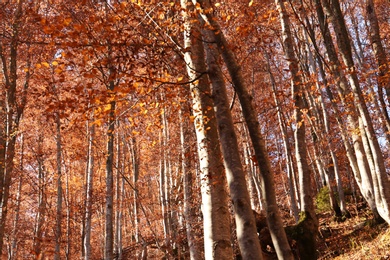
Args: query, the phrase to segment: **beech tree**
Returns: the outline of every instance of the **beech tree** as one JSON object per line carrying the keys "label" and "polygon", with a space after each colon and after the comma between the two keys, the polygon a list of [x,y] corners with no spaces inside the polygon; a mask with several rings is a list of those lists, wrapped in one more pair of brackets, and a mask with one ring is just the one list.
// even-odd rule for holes
{"label": "beech tree", "polygon": [[201,181],[202,206],[204,233],[204,255],[206,259],[231,259],[233,255],[230,238],[230,216],[227,203],[226,178],[224,174],[224,169],[217,131],[216,120],[213,108],[213,102],[210,96],[210,88],[206,73],[205,55],[201,38],[201,34],[192,3],[187,1],[182,1],[181,4],[184,10],[183,16],[185,20],[184,43],[184,48],[187,50],[184,56],[189,77],[192,82],[190,86],[192,98],[192,109],[197,140],[199,164]]}
{"label": "beech tree", "polygon": [[294,138],[295,136],[295,153],[299,177],[300,190],[300,199],[301,213],[299,226],[302,230],[300,235],[304,238],[298,238],[302,244],[300,246],[302,256],[306,259],[315,259],[317,258],[315,250],[318,225],[318,221],[315,213],[312,193],[313,193],[312,189],[309,165],[307,159],[307,152],[304,111],[308,109],[307,102],[305,99],[302,80],[298,72],[299,67],[295,53],[291,34],[290,23],[283,1],[277,0],[276,3],[279,11],[282,28],[283,45],[290,72],[292,77],[291,81],[293,98],[295,107],[294,111],[295,129]]}
{"label": "beech tree", "polygon": [[[212,94],[216,112],[216,116],[224,161],[224,163],[232,201],[235,212],[235,216],[237,231],[237,237],[243,259],[262,259],[261,248],[257,237],[255,221],[251,207],[249,195],[244,172],[240,158],[237,139],[234,128],[233,120],[229,108],[228,100],[223,75],[217,64],[220,56],[215,46],[205,45],[208,69],[208,75],[212,85]],[[206,40],[211,39],[209,30],[205,35]]]}

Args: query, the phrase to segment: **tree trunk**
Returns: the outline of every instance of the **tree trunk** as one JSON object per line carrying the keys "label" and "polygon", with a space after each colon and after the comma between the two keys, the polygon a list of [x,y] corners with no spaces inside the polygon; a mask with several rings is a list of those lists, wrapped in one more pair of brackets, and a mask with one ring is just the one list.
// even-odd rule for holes
{"label": "tree trunk", "polygon": [[[188,243],[189,251],[191,260],[198,260],[202,259],[200,248],[198,244],[195,230],[194,225],[196,222],[196,208],[193,202],[194,198],[193,191],[193,185],[192,158],[189,142],[191,140],[189,124],[189,118],[188,114],[190,110],[188,102],[182,104],[180,112],[180,130],[181,152],[182,173],[184,180],[183,179],[184,205],[184,213],[186,229],[186,235]],[[186,96],[190,94],[186,92]]]}
{"label": "tree trunk", "polygon": [[55,113],[56,127],[56,151],[57,173],[57,199],[56,214],[55,237],[55,251],[54,260],[61,260],[61,251],[62,221],[62,209],[63,199],[62,176],[62,154],[61,131],[61,124],[59,112],[58,111]]}
{"label": "tree trunk", "polygon": [[352,49],[344,19],[344,17],[341,11],[339,0],[332,0],[330,6],[328,2],[323,0],[323,5],[326,12],[333,24],[339,49],[345,65],[348,71],[347,76],[349,82],[352,89],[355,104],[357,108],[362,121],[363,128],[361,132],[366,134],[373,159],[374,166],[374,170],[372,173],[374,189],[375,199],[378,211],[382,218],[388,223],[390,223],[390,210],[389,206],[390,194],[390,182],[388,179],[386,171],[382,152],[374,130],[371,118],[360,87],[352,55]]}
{"label": "tree trunk", "polygon": [[[116,150],[117,157],[116,158],[116,163],[115,168],[117,169],[116,180],[116,198],[117,206],[115,212],[116,212],[116,216],[115,243],[115,247],[116,257],[121,260],[122,258],[123,247],[122,240],[122,220],[123,198],[124,194],[123,187],[123,177],[122,177],[124,173],[123,168],[124,170],[123,161],[123,155],[124,151],[121,151],[121,139],[118,131],[117,135]],[[119,121],[117,121],[118,127],[119,129]]]}
{"label": "tree trunk", "polygon": [[286,158],[286,165],[288,182],[290,202],[291,202],[291,210],[295,219],[296,223],[299,221],[299,212],[297,203],[297,199],[295,195],[294,176],[294,168],[292,162],[291,163],[292,155],[291,148],[289,143],[287,130],[284,117],[283,117],[281,105],[277,96],[276,82],[273,75],[271,71],[270,64],[269,54],[265,53],[267,60],[267,70],[270,77],[273,96],[277,111],[279,125],[281,132],[283,142],[284,146],[284,150]]}
{"label": "tree trunk", "polygon": [[[140,160],[137,143],[137,140],[134,136],[130,138],[130,143],[129,147],[131,159],[131,163],[133,175],[133,187],[134,187],[133,191],[134,195],[133,204],[133,209],[134,229],[134,235],[136,243],[140,243],[141,239],[140,227],[139,226],[140,221],[139,210],[138,185],[139,171]],[[144,251],[147,250],[145,246],[142,251],[139,254],[139,259],[141,259],[144,254]]]}
{"label": "tree trunk", "polygon": [[[11,242],[9,246],[9,259],[17,259],[18,257],[18,243],[19,239],[17,236],[19,228],[20,210],[21,200],[21,196],[23,181],[23,177],[21,174],[18,179],[18,184],[17,188],[16,199],[15,197],[16,203],[15,214],[12,225],[12,230],[10,238]],[[21,136],[21,146],[20,150],[23,152],[21,152],[20,161],[20,171],[23,172],[24,160],[24,137],[22,133]]]}
{"label": "tree trunk", "polygon": [[[65,258],[66,260],[70,260],[72,259],[71,250],[72,245],[71,242],[72,230],[71,226],[72,210],[71,206],[72,204],[72,195],[70,194],[69,187],[69,174],[66,174],[65,192],[65,196],[66,216],[66,239]],[[66,169],[65,167],[65,171],[66,173]]]}
{"label": "tree trunk", "polygon": [[[217,21],[210,11],[203,11],[202,16],[207,25],[210,25],[212,29],[214,42],[216,43],[221,53],[230,75],[238,95],[243,113],[255,152],[257,162],[260,168],[262,191],[262,196],[266,201],[267,220],[274,246],[279,258],[286,259],[294,259],[286,236],[278,206],[276,202],[273,174],[263,138],[260,131],[260,126],[252,103],[252,99],[247,91],[241,71],[240,66],[238,65],[233,53],[230,49]],[[207,10],[211,7],[208,0],[194,1],[198,3],[203,10]]]}
{"label": "tree trunk", "polygon": [[[368,167],[368,162],[363,147],[361,135],[355,131],[350,131],[350,135],[353,143],[352,147],[350,143],[348,134],[346,131],[339,114],[340,112],[327,82],[325,73],[321,64],[321,59],[318,59],[320,76],[324,79],[327,94],[334,111],[346,151],[346,153],[357,183],[364,197],[372,210],[377,221],[380,221],[380,217],[377,210],[375,203],[373,183],[371,173]],[[359,129],[359,125],[355,107],[351,106],[351,102],[346,100],[349,95],[348,84],[346,80],[339,60],[333,42],[325,15],[320,0],[315,0],[316,11],[321,31],[325,46],[330,62],[328,66],[334,78],[341,101],[348,112],[347,114],[348,126],[352,129]]]}
{"label": "tree trunk", "polygon": [[[2,255],[4,240],[4,235],[8,210],[9,188],[11,186],[12,174],[14,166],[15,146],[18,133],[19,121],[22,115],[26,101],[26,91],[21,96],[21,102],[17,104],[16,98],[18,74],[17,60],[18,56],[19,33],[24,1],[22,0],[17,3],[14,15],[14,20],[11,26],[12,33],[9,45],[9,57],[6,56],[7,51],[3,48],[6,46],[0,43],[0,57],[2,64],[2,74],[5,85],[4,90],[1,90],[0,113],[0,118],[2,127],[0,129],[0,184],[0,256]],[[30,73],[26,71],[26,79],[24,87],[24,90],[27,90]]]}
{"label": "tree trunk", "polygon": [[[262,259],[262,255],[257,232],[255,220],[251,207],[250,200],[240,156],[237,138],[235,131],[228,100],[224,79],[221,71],[217,64],[220,55],[215,45],[205,44],[208,68],[208,74],[212,84],[212,96],[213,98],[222,150],[229,188],[235,214],[237,238],[241,253],[243,259]],[[212,41],[211,31],[205,31],[206,42]]]}
{"label": "tree trunk", "polygon": [[[171,246],[172,226],[170,215],[170,194],[171,186],[169,180],[170,180],[169,157],[169,152],[167,148],[168,147],[169,135],[167,120],[166,109],[162,107],[161,120],[162,128],[160,134],[160,196],[161,210],[163,221],[163,225],[165,245],[168,249]],[[163,94],[162,95],[161,99],[164,99]]]}
{"label": "tree trunk", "polygon": [[88,154],[87,152],[88,159],[87,166],[86,189],[85,218],[84,223],[85,223],[83,243],[84,253],[84,260],[91,260],[91,232],[92,226],[91,228],[92,216],[92,204],[93,188],[94,166],[94,150],[95,130],[95,126],[93,123],[90,127],[88,135]]}
{"label": "tree trunk", "polygon": [[[107,146],[106,169],[106,195],[105,228],[105,243],[104,258],[107,260],[113,259],[114,239],[114,208],[113,202],[114,194],[113,190],[114,180],[113,174],[114,152],[114,141],[115,119],[115,110],[116,102],[111,100],[110,106],[108,122],[107,137]],[[110,82],[109,90],[113,91],[114,87],[114,83]]]}
{"label": "tree trunk", "polygon": [[276,0],[276,4],[279,12],[282,29],[282,37],[285,54],[292,77],[291,81],[294,103],[295,131],[294,135],[295,143],[295,150],[299,179],[300,189],[301,211],[300,221],[298,225],[302,232],[298,242],[300,254],[303,259],[317,259],[316,246],[316,241],[318,230],[318,221],[315,213],[313,199],[310,169],[307,160],[305,122],[303,111],[307,110],[307,106],[304,95],[304,87],[298,70],[299,68],[298,61],[295,54],[294,49],[290,26],[290,21],[285,8],[283,0]]}
{"label": "tree trunk", "polygon": [[182,0],[183,16],[185,21],[184,30],[185,60],[188,74],[191,81],[190,88],[192,96],[192,109],[197,140],[201,183],[202,208],[204,227],[204,237],[205,259],[233,259],[233,252],[231,244],[230,225],[230,215],[228,205],[228,198],[226,188],[226,180],[218,136],[217,128],[213,106],[213,102],[210,96],[210,89],[207,77],[204,57],[204,51],[200,32],[197,20],[191,17],[193,8],[186,0]]}
{"label": "tree trunk", "polygon": [[46,188],[45,171],[44,164],[42,147],[43,143],[43,136],[39,135],[37,142],[38,146],[38,150],[36,155],[38,163],[38,210],[35,221],[34,233],[33,248],[34,253],[37,258],[44,257],[44,252],[41,247],[41,243],[43,236],[43,226],[45,222],[46,208]]}

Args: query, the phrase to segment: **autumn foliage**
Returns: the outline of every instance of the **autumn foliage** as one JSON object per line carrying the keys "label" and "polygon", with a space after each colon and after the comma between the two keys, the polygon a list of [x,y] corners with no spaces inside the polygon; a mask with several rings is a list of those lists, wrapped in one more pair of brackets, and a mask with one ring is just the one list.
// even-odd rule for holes
{"label": "autumn foliage", "polygon": [[[269,212],[263,190],[271,189],[275,194],[277,211],[285,226],[298,227],[293,233],[285,232],[294,257],[299,255],[299,239],[296,235],[307,211],[307,200],[315,206],[316,196],[321,191],[321,201],[329,200],[325,208],[340,222],[358,214],[364,208],[366,216],[376,224],[390,221],[389,163],[390,119],[389,5],[388,1],[251,1],[188,1],[186,8],[177,1],[102,1],[98,0],[68,1],[19,1],[0,2],[0,252],[3,259],[190,259],[191,248],[196,248],[198,260],[204,258],[204,213],[203,183],[207,177],[211,189],[227,191],[228,198],[232,198],[225,180],[203,174],[198,129],[210,134],[209,123],[220,115],[208,117],[218,107],[215,103],[196,111],[194,94],[200,81],[212,86],[211,67],[191,75],[186,55],[194,51],[184,43],[187,36],[194,44],[197,40],[217,56],[215,62],[225,85],[232,120],[251,208],[258,223],[257,230],[264,257],[275,257],[275,236],[271,239],[265,218]],[[227,48],[234,56],[256,117],[274,182],[267,187],[257,153],[236,82],[224,53]],[[241,255],[237,234],[235,204],[230,199],[225,205],[230,218],[229,243],[235,256]],[[291,42],[289,47],[280,4],[289,20]],[[187,19],[193,21],[199,32],[187,35]],[[223,126],[219,125],[214,150],[221,145]],[[324,213],[318,211],[315,229],[321,231]],[[376,39],[370,10],[374,10],[379,27]],[[342,39],[338,30],[344,21],[347,35]],[[324,255],[323,242],[319,242],[316,258]],[[219,32],[226,40],[226,46],[217,42]],[[215,101],[215,92],[200,93]],[[335,14],[338,5],[342,14],[342,22]],[[318,241],[327,240],[319,232]],[[348,38],[350,49],[342,44]],[[319,14],[321,10],[325,12],[324,21]],[[383,53],[375,44],[381,42]],[[204,119],[198,121],[200,111]],[[220,26],[220,33],[213,21]],[[300,150],[303,142],[306,150]]]}

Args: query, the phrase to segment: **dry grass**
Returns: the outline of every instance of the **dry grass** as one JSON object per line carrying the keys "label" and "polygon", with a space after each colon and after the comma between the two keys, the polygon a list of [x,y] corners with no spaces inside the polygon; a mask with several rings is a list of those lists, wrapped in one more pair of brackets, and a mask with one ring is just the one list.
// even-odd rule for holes
{"label": "dry grass", "polygon": [[390,259],[390,229],[387,224],[383,224],[375,226],[368,225],[370,218],[367,212],[363,212],[341,223],[333,222],[330,212],[320,215],[320,229],[321,237],[319,241],[319,259],[356,260],[366,259],[375,260],[381,260]]}

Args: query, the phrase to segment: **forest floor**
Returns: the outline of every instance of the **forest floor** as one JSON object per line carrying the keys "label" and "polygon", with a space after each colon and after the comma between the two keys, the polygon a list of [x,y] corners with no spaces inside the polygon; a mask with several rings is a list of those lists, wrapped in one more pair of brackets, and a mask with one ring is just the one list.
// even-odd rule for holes
{"label": "forest floor", "polygon": [[326,212],[319,214],[320,230],[320,237],[318,243],[319,259],[356,260],[364,259],[377,260],[381,260],[390,259],[390,227],[386,224],[382,224],[374,226],[370,225],[372,217],[367,210],[356,211],[356,207],[349,208],[352,217],[343,222],[338,222],[334,221],[333,216],[331,212]]}

